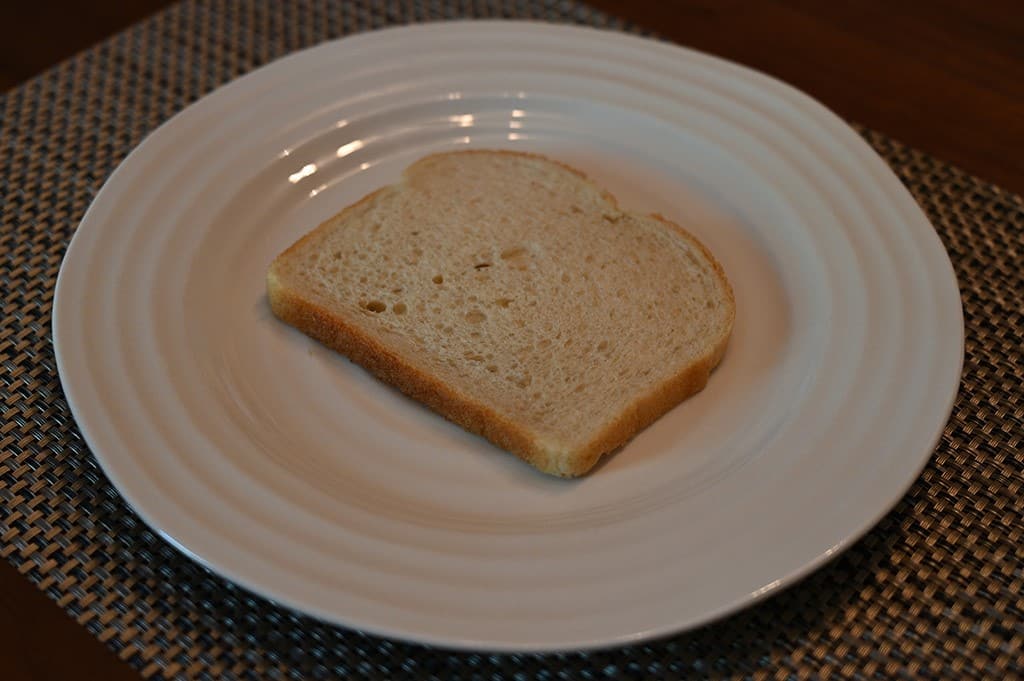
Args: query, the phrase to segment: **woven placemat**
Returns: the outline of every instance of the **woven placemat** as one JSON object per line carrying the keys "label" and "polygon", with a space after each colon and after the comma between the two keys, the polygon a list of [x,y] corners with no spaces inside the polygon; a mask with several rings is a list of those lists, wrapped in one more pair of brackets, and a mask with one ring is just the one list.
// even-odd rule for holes
{"label": "woven placemat", "polygon": [[452,2],[307,0],[277,3],[244,0],[179,4],[4,95],[0,103],[0,278],[4,289],[0,341],[0,553],[145,676],[195,678],[581,679],[710,677],[795,678],[1024,678],[1024,501],[1022,497],[1024,394],[1022,386],[1024,201],[878,134],[861,130],[923,205],[951,255],[962,290],[967,333],[964,378],[951,421],[930,464],[902,502],[865,539],[796,587],[720,623],[663,641],[590,654],[528,655],[455,654],[339,629],[279,608],[215,576],[178,553],[141,523],[109,484],[81,440],[61,393],[51,344],[50,313],[55,279],[69,238],[100,185],[147,132],[211,89],[285,53],[352,32],[406,22],[470,16],[536,18],[632,29],[574,2],[550,0]]}

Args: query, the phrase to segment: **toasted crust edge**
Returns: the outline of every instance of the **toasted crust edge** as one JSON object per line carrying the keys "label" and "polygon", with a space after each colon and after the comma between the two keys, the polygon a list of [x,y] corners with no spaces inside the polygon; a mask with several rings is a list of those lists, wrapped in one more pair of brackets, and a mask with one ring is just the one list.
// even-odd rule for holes
{"label": "toasted crust edge", "polygon": [[[514,454],[543,472],[568,479],[584,475],[606,454],[616,450],[670,410],[705,387],[711,373],[722,360],[729,342],[735,318],[734,293],[721,265],[704,244],[682,227],[658,214],[646,216],[662,223],[678,236],[698,248],[711,265],[725,292],[729,316],[722,335],[707,353],[640,397],[585,445],[571,453],[536,440],[529,431],[439,379],[417,368],[369,334],[339,315],[288,290],[278,278],[277,267],[293,251],[358,208],[398,188],[399,184],[377,189],[322,223],[276,257],[267,272],[267,293],[272,312],[281,320],[326,346],[342,354],[374,375],[449,420]],[[460,154],[503,154],[545,160],[573,173],[596,189],[613,209],[618,209],[617,199],[577,169],[539,154],[506,150],[463,150],[429,155],[411,164],[402,175],[403,181],[419,165],[437,156]]]}

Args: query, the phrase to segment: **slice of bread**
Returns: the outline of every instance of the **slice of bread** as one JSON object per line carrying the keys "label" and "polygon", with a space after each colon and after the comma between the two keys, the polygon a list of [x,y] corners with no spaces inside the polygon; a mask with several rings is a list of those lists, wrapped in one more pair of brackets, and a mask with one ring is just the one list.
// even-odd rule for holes
{"label": "slice of bread", "polygon": [[447,418],[553,475],[570,477],[585,474],[602,455],[617,448],[685,398],[701,390],[724,353],[733,325],[735,306],[732,290],[719,263],[692,235],[662,217],[620,212],[614,198],[572,168],[536,155],[503,151],[466,151],[432,155],[409,166],[399,183],[374,192],[314,229],[272,261],[267,280],[270,304],[277,317],[340,353]]}

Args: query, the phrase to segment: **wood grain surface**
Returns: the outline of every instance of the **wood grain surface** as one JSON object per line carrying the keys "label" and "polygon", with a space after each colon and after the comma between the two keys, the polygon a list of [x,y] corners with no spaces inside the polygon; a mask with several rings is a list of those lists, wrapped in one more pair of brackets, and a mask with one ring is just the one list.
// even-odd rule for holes
{"label": "wood grain surface", "polygon": [[[927,3],[895,0],[830,1],[808,0],[592,0],[594,5],[645,26],[678,43],[718,55],[771,74],[811,94],[848,120],[862,123],[1017,193],[1024,193],[1024,6],[1020,0],[933,0]],[[140,677],[5,561],[0,562],[0,677],[13,681],[82,678],[123,679]],[[170,3],[159,0],[136,0],[132,2],[52,0],[48,2],[0,2],[0,90],[6,90]]]}

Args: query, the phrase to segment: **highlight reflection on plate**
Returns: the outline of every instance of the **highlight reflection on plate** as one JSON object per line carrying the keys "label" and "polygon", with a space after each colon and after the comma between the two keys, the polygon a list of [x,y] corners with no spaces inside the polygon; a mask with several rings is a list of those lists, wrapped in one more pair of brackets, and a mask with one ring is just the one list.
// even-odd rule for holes
{"label": "highlight reflection on plate", "polygon": [[[224,87],[181,113],[149,137],[110,178],[77,231],[61,271],[54,311],[54,334],[62,382],[84,437],[116,486],[146,521],[197,560],[258,593],[330,621],[383,634],[455,647],[532,650],[606,646],[697,626],[793,582],[861,535],[902,496],[930,455],[955,396],[962,354],[962,322],[955,278],[932,228],[885,164],[839,119],[791,88],[740,67],[673,46],[587,29],[508,22],[430,24],[365,34],[292,55]],[[694,232],[721,260],[735,289],[738,314],[730,350],[704,391],[672,411],[583,480],[551,479],[425,410],[271,317],[264,295],[265,268],[279,251],[338,209],[396,178],[405,166],[424,155],[460,146],[533,150],[582,168],[630,209],[660,212]]]}

